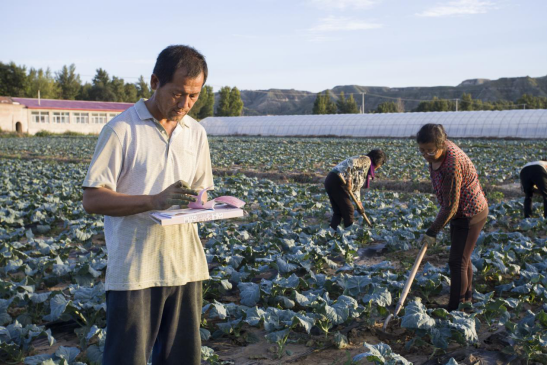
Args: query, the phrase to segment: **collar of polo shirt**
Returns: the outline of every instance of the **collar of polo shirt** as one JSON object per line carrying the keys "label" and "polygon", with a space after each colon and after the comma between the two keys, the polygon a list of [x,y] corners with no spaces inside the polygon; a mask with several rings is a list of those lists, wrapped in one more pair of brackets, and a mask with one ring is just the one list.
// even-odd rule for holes
{"label": "collar of polo shirt", "polygon": [[[144,102],[146,99],[141,98],[135,105],[135,108],[138,115],[141,120],[155,120],[155,119],[149,111]],[[184,117],[183,117],[179,123],[182,126],[186,126],[184,127],[191,128],[185,120],[186,116]]]}

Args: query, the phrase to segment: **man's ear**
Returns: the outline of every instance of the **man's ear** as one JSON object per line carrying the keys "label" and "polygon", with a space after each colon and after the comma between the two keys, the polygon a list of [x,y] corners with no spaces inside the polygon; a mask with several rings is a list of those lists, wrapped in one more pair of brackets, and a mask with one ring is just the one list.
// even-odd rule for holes
{"label": "man's ear", "polygon": [[158,78],[154,73],[153,75],[152,73],[150,82],[151,88],[152,90],[156,90],[160,87],[160,83]]}

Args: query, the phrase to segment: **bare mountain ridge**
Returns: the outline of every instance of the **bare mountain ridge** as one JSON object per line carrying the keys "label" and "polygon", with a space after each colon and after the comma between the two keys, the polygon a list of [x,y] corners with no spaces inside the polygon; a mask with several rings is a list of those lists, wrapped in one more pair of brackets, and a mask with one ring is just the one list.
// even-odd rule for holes
{"label": "bare mountain ridge", "polygon": [[[365,107],[368,112],[375,110],[380,103],[388,101],[395,101],[399,98],[403,99],[405,110],[410,111],[416,108],[421,100],[430,100],[434,97],[446,99],[460,99],[463,93],[471,94],[472,98],[491,102],[501,100],[515,101],[524,94],[530,94],[536,96],[547,96],[547,76],[534,78],[530,77],[502,78],[497,80],[479,79],[465,80],[457,86],[411,87],[397,88],[353,85],[337,86],[329,90],[335,100],[342,91],[347,96],[352,93],[359,107],[362,102],[362,94],[365,93]],[[241,98],[245,104],[243,115],[288,115],[311,114],[316,94],[311,92],[291,89],[271,89],[267,90],[241,90]]]}

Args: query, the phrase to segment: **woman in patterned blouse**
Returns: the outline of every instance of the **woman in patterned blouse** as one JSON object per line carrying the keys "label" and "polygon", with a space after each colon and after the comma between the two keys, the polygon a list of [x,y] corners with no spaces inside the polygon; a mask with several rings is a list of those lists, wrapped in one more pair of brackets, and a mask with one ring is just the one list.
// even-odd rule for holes
{"label": "woman in patterned blouse", "polygon": [[431,180],[440,208],[435,220],[422,237],[422,243],[435,244],[437,234],[450,222],[450,230],[451,244],[449,262],[451,282],[449,303],[446,309],[450,311],[458,309],[460,303],[472,301],[472,280],[473,276],[472,265],[470,258],[488,215],[488,206],[486,198],[480,184],[476,170],[470,159],[461,149],[448,139],[443,126],[439,124],[426,124],[420,130],[417,135],[418,148],[424,159],[428,162]]}
{"label": "woman in patterned blouse", "polygon": [[349,191],[353,192],[356,198],[358,204],[360,204],[360,190],[363,185],[368,189],[370,179],[374,179],[376,169],[380,168],[384,164],[387,159],[385,153],[378,149],[374,149],[367,154],[348,158],[333,168],[326,178],[325,183],[325,187],[333,210],[333,214],[330,225],[333,229],[337,228],[343,218],[345,228],[352,226],[354,219],[354,208],[350,198]]}

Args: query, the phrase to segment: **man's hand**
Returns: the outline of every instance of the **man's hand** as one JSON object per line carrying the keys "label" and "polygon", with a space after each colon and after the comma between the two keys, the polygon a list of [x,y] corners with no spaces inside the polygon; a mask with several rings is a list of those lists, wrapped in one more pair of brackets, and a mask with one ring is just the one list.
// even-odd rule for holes
{"label": "man's hand", "polygon": [[423,234],[420,240],[420,244],[424,245],[426,242],[429,247],[434,247],[436,244],[436,237],[433,237],[426,234]]}
{"label": "man's hand", "polygon": [[181,179],[170,186],[160,193],[154,196],[153,200],[154,210],[162,210],[167,209],[174,205],[186,206],[189,202],[195,202],[198,192],[190,188],[188,184]]}

